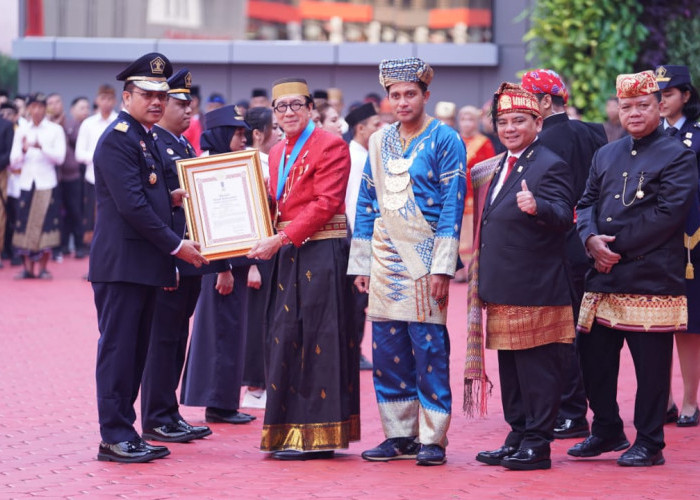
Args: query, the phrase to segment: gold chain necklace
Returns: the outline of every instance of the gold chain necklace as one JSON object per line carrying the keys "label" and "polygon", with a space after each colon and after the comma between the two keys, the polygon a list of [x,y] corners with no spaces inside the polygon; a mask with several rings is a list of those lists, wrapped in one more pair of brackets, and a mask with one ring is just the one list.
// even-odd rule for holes
{"label": "gold chain necklace", "polygon": [[637,199],[642,199],[646,193],[641,189],[644,179],[644,172],[642,171],[640,175],[637,188],[635,194],[629,203],[625,202],[625,197],[627,182],[629,178],[627,172],[623,172],[624,181],[622,195],[622,202],[623,206],[628,207],[632,205]]}

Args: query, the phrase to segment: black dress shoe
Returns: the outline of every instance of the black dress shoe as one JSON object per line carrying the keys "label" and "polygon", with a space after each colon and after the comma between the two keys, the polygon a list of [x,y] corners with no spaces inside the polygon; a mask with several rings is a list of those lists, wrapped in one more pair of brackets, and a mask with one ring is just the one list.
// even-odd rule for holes
{"label": "black dress shoe", "polygon": [[[193,430],[194,428],[188,424],[183,425],[179,422],[172,422],[150,429],[145,429],[143,433],[143,438],[156,441],[182,443],[188,442],[203,436]],[[209,430],[208,434],[211,434],[211,430]]]}
{"label": "black dress shoe", "polygon": [[180,419],[176,421],[181,427],[186,429],[195,434],[197,436],[193,439],[200,439],[204,437],[208,436],[212,434],[212,430],[207,426],[194,426],[190,424],[183,419]]}
{"label": "black dress shoe", "polygon": [[446,453],[444,448],[435,444],[430,444],[428,445],[422,445],[416,457],[416,461],[417,465],[427,466],[442,465],[446,462]]}
{"label": "black dress shoe", "polygon": [[618,465],[630,467],[645,467],[657,465],[662,465],[666,462],[661,450],[654,452],[645,446],[638,444],[634,444],[631,448],[622,454],[617,461]]}
{"label": "black dress shoe", "polygon": [[160,445],[153,445],[145,441],[143,441],[144,445],[150,450],[159,453],[164,453],[163,457],[164,456],[166,456],[170,454],[170,452],[168,448],[164,446]]}
{"label": "black dress shoe", "polygon": [[334,458],[334,450],[316,451],[281,450],[272,453],[272,457],[279,460],[292,461],[303,461],[319,459],[330,459]]}
{"label": "black dress shoe", "polygon": [[576,419],[562,419],[560,423],[554,428],[553,433],[554,439],[564,439],[582,437],[586,437],[590,434],[588,421],[584,418],[580,418]]}
{"label": "black dress shoe", "polygon": [[477,454],[476,459],[478,461],[490,465],[500,465],[502,459],[510,455],[514,454],[517,450],[517,448],[510,446],[504,445],[498,449],[491,451],[482,451]]}
{"label": "black dress shoe", "polygon": [[503,458],[500,463],[502,466],[512,470],[526,470],[551,469],[550,449],[548,445],[536,448],[520,448],[514,453]]}
{"label": "black dress shoe", "polygon": [[674,403],[671,408],[668,409],[666,413],[666,423],[676,423],[679,417],[679,412],[678,408],[675,403]]}
{"label": "black dress shoe", "polygon": [[362,458],[369,461],[384,461],[410,459],[415,459],[421,446],[420,443],[416,442],[414,437],[398,437],[387,439],[374,448],[364,451],[361,455]]}
{"label": "black dress shoe", "polygon": [[619,451],[629,448],[630,444],[623,433],[619,437],[612,439],[604,439],[591,435],[582,442],[575,445],[566,452],[570,455],[577,457],[594,457],[606,452]]}
{"label": "black dress shoe", "polygon": [[205,409],[205,421],[211,423],[246,424],[256,419],[256,417],[236,410],[228,410],[210,407]]}
{"label": "black dress shoe", "polygon": [[142,463],[167,456],[170,452],[164,447],[156,447],[159,448],[164,448],[164,450],[155,450],[150,447],[142,439],[138,439],[133,441],[127,441],[111,444],[103,442],[100,443],[97,458],[100,461],[109,461],[125,463]]}
{"label": "black dress shoe", "polygon": [[691,416],[684,415],[680,415],[676,423],[678,427],[689,427],[698,426],[700,418],[700,409],[696,407],[695,413]]}

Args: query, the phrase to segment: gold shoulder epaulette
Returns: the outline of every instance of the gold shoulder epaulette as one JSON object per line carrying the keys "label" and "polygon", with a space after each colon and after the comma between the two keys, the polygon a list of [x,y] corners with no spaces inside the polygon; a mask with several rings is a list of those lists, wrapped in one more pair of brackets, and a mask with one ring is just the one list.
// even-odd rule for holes
{"label": "gold shoulder epaulette", "polygon": [[130,125],[125,121],[121,121],[114,126],[114,129],[121,132],[127,132],[129,128]]}

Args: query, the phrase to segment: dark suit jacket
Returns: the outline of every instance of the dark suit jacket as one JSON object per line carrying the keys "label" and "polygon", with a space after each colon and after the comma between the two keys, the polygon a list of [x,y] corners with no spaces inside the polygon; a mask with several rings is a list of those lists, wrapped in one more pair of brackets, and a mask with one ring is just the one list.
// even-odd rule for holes
{"label": "dark suit jacket", "polygon": [[97,216],[90,257],[89,280],[95,282],[125,282],[156,286],[175,286],[175,269],[174,258],[170,254],[181,242],[183,236],[172,229],[171,202],[165,175],[152,135],[146,132],[142,125],[123,110],[114,123],[109,126],[98,142],[94,156]]}
{"label": "dark suit jacket", "polygon": [[[610,249],[623,257],[608,274],[601,274],[592,269],[586,277],[586,290],[596,292],[662,295],[685,295],[683,232],[686,215],[697,189],[698,175],[696,158],[692,151],[677,140],[656,131],[637,141],[628,136],[608,144],[597,151],[594,157],[586,190],[577,207],[577,227],[581,240],[585,243],[589,236],[603,234],[617,237],[615,241],[609,244]],[[641,179],[642,199],[635,197]]]}
{"label": "dark suit jacket", "polygon": [[0,118],[0,172],[7,168],[10,162],[10,156],[14,135],[14,127],[11,121]]}
{"label": "dark suit jacket", "polygon": [[564,113],[559,113],[548,117],[543,121],[543,128],[538,137],[542,144],[562,158],[569,166],[573,172],[574,184],[574,195],[576,202],[581,196],[585,188],[594,152],[607,143],[607,137],[602,124],[584,122],[577,120],[572,120]]}
{"label": "dark suit jacket", "polygon": [[[479,295],[482,300],[489,303],[525,306],[571,305],[565,262],[565,233],[573,224],[573,199],[571,170],[565,162],[537,140],[524,151],[494,201],[490,202],[499,174],[495,173],[488,191],[486,203],[481,219],[479,265]],[[523,179],[535,197],[537,205],[537,216],[531,216],[521,211],[517,206],[516,195]],[[506,162],[504,157],[499,168]]]}

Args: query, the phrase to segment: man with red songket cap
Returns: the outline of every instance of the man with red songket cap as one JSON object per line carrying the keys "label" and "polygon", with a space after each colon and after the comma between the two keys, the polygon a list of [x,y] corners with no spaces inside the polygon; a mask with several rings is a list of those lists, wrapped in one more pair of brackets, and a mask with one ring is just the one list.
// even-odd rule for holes
{"label": "man with red songket cap", "polygon": [[273,110],[287,138],[270,150],[270,194],[276,205],[274,218],[277,234],[260,241],[249,251],[248,258],[274,259],[272,294],[269,301],[265,344],[267,399],[261,446],[278,460],[304,460],[333,457],[333,449],[348,448],[349,442],[360,439],[359,402],[359,350],[353,319],[352,283],[346,274],[349,248],[344,202],[351,163],[348,146],[342,139],[315,127],[311,117],[313,103],[305,79],[285,78],[273,84]]}
{"label": "man with red songket cap", "polygon": [[595,266],[587,275],[578,323],[579,337],[578,344],[584,381],[590,406],[594,413],[591,434],[587,439],[568,450],[568,454],[577,457],[593,457],[605,452],[624,450],[630,446],[626,438],[617,402],[617,386],[621,348],[626,341],[632,355],[637,379],[634,420],[637,433],[633,446],[620,456],[617,463],[623,466],[650,466],[663,464],[664,427],[669,392],[674,332],[685,330],[687,323],[687,305],[685,293],[684,224],[697,187],[698,177],[695,154],[678,141],[660,132],[659,88],[653,72],[618,75],[617,84],[621,123],[629,135],[602,147],[594,156],[585,192],[577,206],[577,230]]}
{"label": "man with red songket cap", "polygon": [[483,463],[519,470],[550,469],[550,444],[563,386],[563,363],[565,352],[574,339],[574,324],[566,270],[565,235],[573,223],[573,178],[570,167],[558,156],[542,145],[537,136],[543,125],[537,98],[517,84],[504,82],[495,93],[492,112],[499,138],[508,150],[493,173],[478,226],[478,298],[486,307],[486,347],[498,350],[499,370],[504,417],[512,429],[498,450],[480,452],[476,458]]}
{"label": "man with red songket cap", "polygon": [[[537,97],[543,118],[543,126],[538,138],[543,144],[562,158],[570,166],[574,179],[574,200],[578,200],[584,191],[592,158],[596,150],[607,143],[607,139],[604,128],[599,124],[570,119],[566,112],[566,106],[569,96],[565,83],[556,72],[546,69],[538,69],[524,73],[522,77],[522,86]],[[554,432],[554,438],[588,437],[589,427],[586,417],[588,407],[579,363],[574,345],[568,351],[565,363],[565,386]],[[570,290],[575,321],[578,316],[583,289],[585,275],[590,267],[589,260],[574,226],[566,234],[566,246],[567,262],[570,273]]]}

